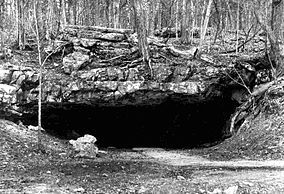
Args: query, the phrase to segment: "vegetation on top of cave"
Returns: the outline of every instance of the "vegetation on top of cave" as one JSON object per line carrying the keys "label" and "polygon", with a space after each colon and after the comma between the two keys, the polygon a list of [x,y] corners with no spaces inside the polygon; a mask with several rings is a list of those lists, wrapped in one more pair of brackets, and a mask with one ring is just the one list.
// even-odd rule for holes
{"label": "vegetation on top of cave", "polygon": [[[161,0],[156,0],[152,1],[146,0],[141,1],[131,0],[86,1],[64,0],[34,1],[28,0],[1,0],[0,7],[1,22],[0,23],[1,53],[5,52],[4,48],[11,46],[10,48],[15,49],[27,50],[35,47],[37,43],[36,38],[35,28],[38,24],[41,47],[46,42],[50,42],[58,36],[60,32],[67,25],[96,26],[120,29],[132,29],[137,32],[139,41],[139,47],[144,60],[148,61],[151,57],[149,54],[146,37],[154,36],[163,37],[165,42],[169,43],[173,40],[177,45],[184,44],[197,46],[200,50],[212,52],[217,50],[220,54],[236,53],[244,51],[258,52],[266,49],[268,45],[272,45],[268,48],[271,55],[271,60],[279,71],[283,58],[283,54],[281,50],[283,42],[283,2],[278,0],[269,1],[259,0],[251,0],[247,1],[241,0],[209,0],[205,1],[193,0],[173,0],[169,1]],[[36,8],[36,13],[38,22],[35,22],[34,8]],[[262,44],[261,48],[258,43]]]}

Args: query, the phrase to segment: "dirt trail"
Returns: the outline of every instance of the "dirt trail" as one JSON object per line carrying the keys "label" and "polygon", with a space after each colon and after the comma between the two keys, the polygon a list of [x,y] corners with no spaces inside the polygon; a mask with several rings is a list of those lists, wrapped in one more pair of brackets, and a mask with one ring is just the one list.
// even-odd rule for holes
{"label": "dirt trail", "polygon": [[200,156],[192,155],[188,155],[185,153],[178,153],[175,151],[168,151],[160,149],[157,150],[153,149],[148,149],[150,150],[145,149],[142,153],[144,155],[152,158],[156,161],[165,164],[176,166],[197,166],[218,167],[224,167],[245,168],[267,168],[271,169],[275,168],[284,170],[284,161],[282,160],[256,161],[258,160],[239,160],[221,161],[217,161],[209,160]]}

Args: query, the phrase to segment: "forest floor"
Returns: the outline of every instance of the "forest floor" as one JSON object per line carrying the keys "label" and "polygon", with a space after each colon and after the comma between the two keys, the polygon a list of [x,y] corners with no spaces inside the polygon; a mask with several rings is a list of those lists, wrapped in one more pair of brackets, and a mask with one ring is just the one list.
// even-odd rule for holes
{"label": "forest floor", "polygon": [[210,157],[208,154],[208,149],[204,148],[196,150],[168,150],[160,148],[142,148],[122,149],[108,148],[102,150],[96,159],[76,158],[68,141],[63,141],[45,134],[41,137],[45,149],[44,153],[37,151],[37,132],[28,129],[22,125],[17,125],[9,121],[0,120],[0,193],[26,193],[30,194],[41,193],[139,193],[225,193],[229,194],[240,193],[284,193],[284,161],[278,160],[257,160],[250,158],[245,159],[233,157],[232,159],[227,155],[216,152],[210,152]]}

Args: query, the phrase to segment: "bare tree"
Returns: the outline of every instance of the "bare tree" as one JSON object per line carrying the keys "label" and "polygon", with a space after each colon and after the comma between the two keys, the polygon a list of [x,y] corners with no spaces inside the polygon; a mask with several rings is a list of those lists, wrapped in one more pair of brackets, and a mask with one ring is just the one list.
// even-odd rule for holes
{"label": "bare tree", "polygon": [[25,32],[24,23],[25,25],[24,18],[24,11],[25,13],[24,6],[24,0],[17,0],[17,11],[18,17],[17,21],[18,25],[18,43],[20,50],[26,49],[25,48]]}
{"label": "bare tree", "polygon": [[4,37],[3,33],[4,25],[3,26],[4,20],[4,0],[0,0],[0,52],[4,46]]}
{"label": "bare tree", "polygon": [[236,50],[236,54],[238,54],[238,50],[239,38],[239,29],[240,25],[239,27],[240,21],[240,16],[239,18],[240,12],[240,0],[238,0],[237,5],[237,14],[236,29],[236,44],[235,46]]}
{"label": "bare tree", "polygon": [[257,20],[261,26],[263,30],[267,33],[269,41],[271,46],[270,51],[270,55],[275,64],[276,70],[276,76],[280,76],[284,75],[284,39],[283,35],[284,15],[284,0],[272,0],[272,5],[271,22],[269,26],[267,19],[260,13],[259,9],[255,8],[254,11]]}
{"label": "bare tree", "polygon": [[187,30],[188,24],[187,20],[188,22],[187,15],[188,17],[187,12],[187,0],[183,0],[182,3],[182,15],[181,30],[181,40],[183,43],[187,43],[188,41],[188,35]]}
{"label": "bare tree", "polygon": [[147,64],[150,70],[151,76],[152,78],[152,70],[150,62],[151,62],[150,59],[149,47],[147,39],[147,33],[146,28],[147,30],[146,22],[147,4],[147,0],[131,0],[133,10],[134,14],[135,28],[136,33],[137,31],[138,41],[139,51],[142,56],[143,60],[144,63]]}
{"label": "bare tree", "polygon": [[213,0],[209,0],[206,10],[206,13],[203,24],[201,31],[201,38],[199,46],[200,47],[202,46],[205,39],[205,37],[208,25],[210,15],[211,9],[211,7]]}
{"label": "bare tree", "polygon": [[66,12],[66,5],[65,0],[61,0],[61,25],[63,29],[64,27],[67,23]]}
{"label": "bare tree", "polygon": [[[38,91],[39,89],[38,98],[38,147],[39,151],[44,151],[41,138],[42,124],[42,92],[43,88],[42,87],[43,73],[43,69],[44,65],[49,57],[53,54],[53,52],[49,53],[45,58],[42,56],[42,45],[40,37],[39,22],[38,9],[40,1],[41,0],[34,0],[33,5],[33,12],[35,24],[35,28],[34,31],[36,36],[37,50],[38,57],[39,71],[39,82]],[[55,48],[54,53],[56,50]]]}
{"label": "bare tree", "polygon": [[41,136],[41,131],[42,127],[41,120],[41,111],[42,105],[41,107],[42,97],[42,63],[41,46],[40,37],[39,33],[38,16],[37,9],[38,11],[38,0],[35,0],[34,3],[34,11],[35,29],[36,37],[38,54],[39,70],[39,86],[38,103],[38,147],[40,151],[42,149]]}

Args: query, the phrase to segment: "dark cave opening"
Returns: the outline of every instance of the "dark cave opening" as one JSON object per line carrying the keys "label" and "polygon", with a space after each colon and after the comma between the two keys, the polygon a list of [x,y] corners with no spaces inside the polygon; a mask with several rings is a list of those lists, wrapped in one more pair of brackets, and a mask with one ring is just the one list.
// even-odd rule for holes
{"label": "dark cave opening", "polygon": [[[177,100],[168,100],[158,105],[120,106],[92,106],[84,104],[66,104],[62,105],[44,106],[42,114],[42,125],[46,132],[63,139],[74,139],[85,134],[89,134],[93,135],[98,139],[97,143],[99,147],[112,147],[121,148],[144,147],[181,148],[192,148],[206,145],[212,145],[223,140],[227,136],[226,129],[228,121],[231,115],[235,110],[236,106],[232,101],[224,98],[217,98],[212,100],[192,103],[183,103]],[[24,124],[28,124],[37,125],[37,115],[32,114],[30,115],[25,115],[25,119]]]}

